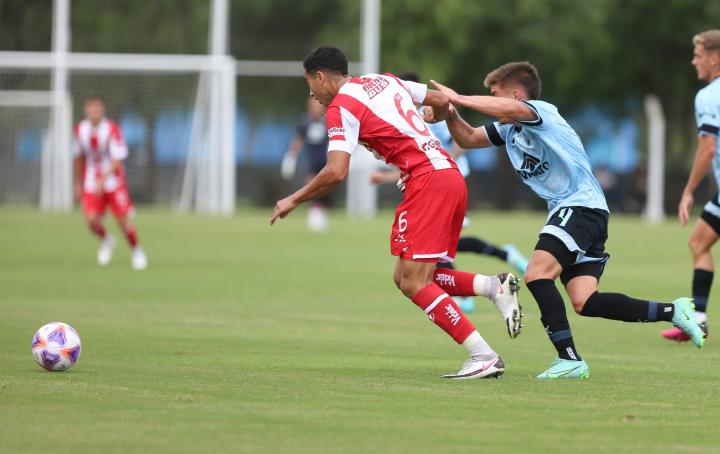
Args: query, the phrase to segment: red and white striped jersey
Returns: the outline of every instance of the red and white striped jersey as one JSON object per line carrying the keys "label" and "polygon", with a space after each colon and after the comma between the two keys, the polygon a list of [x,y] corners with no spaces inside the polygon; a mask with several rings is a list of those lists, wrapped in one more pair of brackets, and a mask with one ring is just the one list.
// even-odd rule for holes
{"label": "red and white striped jersey", "polygon": [[104,187],[104,192],[113,192],[119,187],[125,185],[124,171],[122,165],[115,173],[108,175],[112,167],[112,161],[122,161],[128,156],[128,150],[119,127],[114,121],[104,118],[96,127],[87,119],[79,122],[74,129],[73,151],[74,157],[83,156],[85,161],[83,184],[85,192],[95,192],[97,179],[101,174],[105,174]]}
{"label": "red and white striped jersey", "polygon": [[435,170],[457,168],[456,164],[418,113],[415,105],[423,102],[427,92],[427,85],[401,80],[391,74],[371,74],[353,78],[342,86],[336,96],[326,110],[326,118],[329,140],[328,150],[352,153],[358,144],[365,146],[378,158],[398,167],[405,176],[412,176]]}

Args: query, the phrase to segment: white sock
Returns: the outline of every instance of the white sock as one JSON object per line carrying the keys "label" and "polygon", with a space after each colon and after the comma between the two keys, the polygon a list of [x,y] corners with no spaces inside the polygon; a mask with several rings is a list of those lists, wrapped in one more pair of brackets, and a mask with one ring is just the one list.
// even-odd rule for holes
{"label": "white sock", "polygon": [[698,324],[707,322],[707,317],[705,312],[701,312],[697,311],[695,313],[695,317],[696,321]]}
{"label": "white sock", "polygon": [[473,280],[473,290],[476,295],[486,297],[494,301],[498,288],[499,283],[497,276],[485,276],[480,274],[476,274]]}
{"label": "white sock", "polygon": [[497,354],[482,337],[476,329],[465,340],[462,344],[468,351],[471,357],[483,359],[492,359],[498,356]]}

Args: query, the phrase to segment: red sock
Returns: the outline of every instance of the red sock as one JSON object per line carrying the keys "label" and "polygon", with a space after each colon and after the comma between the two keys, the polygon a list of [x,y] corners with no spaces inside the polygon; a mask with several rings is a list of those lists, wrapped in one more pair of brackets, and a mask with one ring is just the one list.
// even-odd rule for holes
{"label": "red sock", "polygon": [[104,227],[100,221],[90,221],[89,225],[91,232],[102,239],[104,239],[106,235],[106,231]]}
{"label": "red sock", "polygon": [[434,283],[431,283],[418,292],[411,300],[428,314],[428,318],[441,328],[448,334],[460,345],[475,329],[475,327],[457,306],[450,296]]}
{"label": "red sock", "polygon": [[127,240],[131,247],[134,248],[136,247],[138,243],[136,230],[134,226],[128,226],[125,230],[124,232]]}
{"label": "red sock", "polygon": [[447,268],[435,268],[433,279],[436,284],[451,296],[474,296],[476,295],[473,284],[475,276],[473,273],[469,273]]}

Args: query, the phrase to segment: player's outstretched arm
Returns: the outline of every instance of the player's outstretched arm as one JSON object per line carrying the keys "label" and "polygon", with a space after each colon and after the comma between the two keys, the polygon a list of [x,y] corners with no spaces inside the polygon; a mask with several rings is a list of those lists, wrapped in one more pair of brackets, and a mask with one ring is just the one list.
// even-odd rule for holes
{"label": "player's outstretched arm", "polygon": [[447,95],[453,105],[465,107],[493,117],[505,119],[510,119],[514,121],[532,121],[537,119],[536,113],[523,102],[510,98],[491,96],[469,96],[461,95],[450,88],[443,85],[431,79],[431,82],[438,90]]}
{"label": "player's outstretched arm", "polygon": [[74,190],[76,198],[79,200],[81,199],[83,190],[83,172],[84,160],[82,155],[77,155],[74,159]]}
{"label": "player's outstretched arm", "polygon": [[474,127],[467,123],[459,114],[455,108],[451,108],[446,121],[447,126],[456,145],[463,149],[486,148],[492,145],[485,131],[485,127]]}
{"label": "player's outstretched arm", "polygon": [[717,136],[713,135],[701,135],[698,139],[698,143],[695,157],[691,171],[687,182],[682,194],[678,209],[678,217],[681,225],[685,226],[689,220],[689,216],[694,200],[693,194],[698,185],[707,173],[710,168],[717,145]]}
{"label": "player's outstretched arm", "polygon": [[428,89],[425,98],[422,103],[422,105],[431,107],[433,118],[437,121],[441,121],[446,119],[449,111],[450,101],[448,97],[440,91]]}
{"label": "player's outstretched arm", "polygon": [[283,218],[299,205],[304,202],[321,197],[332,191],[338,185],[347,178],[349,168],[350,154],[342,151],[330,151],[328,154],[327,162],[323,169],[306,185],[291,195],[277,202],[270,220],[272,226],[278,218]]}

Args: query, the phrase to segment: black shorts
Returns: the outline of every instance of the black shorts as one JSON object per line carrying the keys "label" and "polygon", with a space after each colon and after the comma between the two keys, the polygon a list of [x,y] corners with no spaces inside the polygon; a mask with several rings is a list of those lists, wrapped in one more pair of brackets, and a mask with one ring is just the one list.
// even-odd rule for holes
{"label": "black shorts", "polygon": [[538,242],[535,249],[547,251],[556,258],[562,267],[561,281],[565,286],[573,277],[589,275],[600,279],[610,255],[605,252],[605,242],[608,236],[608,229],[609,213],[603,210],[584,207],[563,207],[556,211],[548,221],[540,233]]}
{"label": "black shorts", "polygon": [[718,193],[709,201],[705,204],[703,211],[699,217],[709,224],[718,235],[720,235],[720,193]]}

